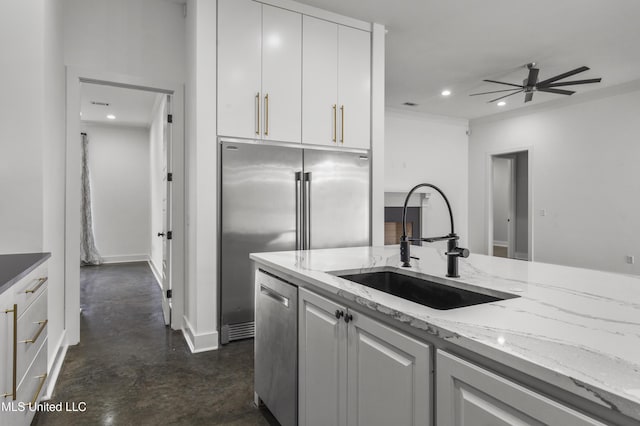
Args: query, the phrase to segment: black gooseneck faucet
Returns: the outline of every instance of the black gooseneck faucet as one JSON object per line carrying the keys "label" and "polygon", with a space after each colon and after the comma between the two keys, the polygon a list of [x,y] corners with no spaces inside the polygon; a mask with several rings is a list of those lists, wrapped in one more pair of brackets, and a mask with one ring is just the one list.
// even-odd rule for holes
{"label": "black gooseneck faucet", "polygon": [[[458,278],[458,258],[461,257],[465,258],[469,256],[469,249],[458,247],[458,241],[459,237],[454,230],[454,223],[452,211],[449,201],[443,191],[434,185],[427,183],[422,183],[413,187],[409,192],[406,197],[403,208],[402,222],[403,232],[400,242],[400,256],[403,267],[410,267],[410,241],[423,241],[432,243],[433,242],[447,240],[447,252],[445,252],[447,259],[447,277]],[[437,191],[443,198],[447,206],[450,218],[451,229],[449,234],[445,236],[425,238],[408,238],[406,232],[406,216],[408,203],[411,196],[414,191],[422,187],[430,187]]]}

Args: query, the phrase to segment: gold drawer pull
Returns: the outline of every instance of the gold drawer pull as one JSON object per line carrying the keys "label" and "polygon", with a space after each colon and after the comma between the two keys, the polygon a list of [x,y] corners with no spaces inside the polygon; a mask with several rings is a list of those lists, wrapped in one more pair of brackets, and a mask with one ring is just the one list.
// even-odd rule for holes
{"label": "gold drawer pull", "polygon": [[17,390],[17,323],[18,311],[17,304],[13,304],[13,309],[5,310],[5,315],[12,312],[14,316],[13,319],[13,359],[12,382],[12,393],[7,393],[3,394],[4,398],[11,396],[12,400],[16,400]]}
{"label": "gold drawer pull", "polygon": [[334,123],[333,132],[333,136],[332,141],[335,142],[336,142],[337,136],[337,106],[335,103],[332,107],[333,111],[333,125]]}
{"label": "gold drawer pull", "polygon": [[24,340],[20,342],[23,343],[35,343],[44,329],[48,323],[48,319],[43,321],[39,321],[36,323],[41,325],[40,326],[38,330],[32,339]]}
{"label": "gold drawer pull", "polygon": [[343,104],[340,108],[341,112],[341,136],[340,141],[343,145],[344,143],[344,129],[345,125],[344,116],[344,106]]}
{"label": "gold drawer pull", "polygon": [[48,281],[48,277],[43,277],[38,279],[38,283],[37,284],[33,289],[29,289],[24,292],[26,293],[35,293],[42,285]]}
{"label": "gold drawer pull", "polygon": [[36,403],[48,375],[47,373],[42,374],[44,375],[35,376],[34,378],[40,379],[40,382],[35,394],[34,395],[32,400],[31,401],[30,406],[33,407]]}

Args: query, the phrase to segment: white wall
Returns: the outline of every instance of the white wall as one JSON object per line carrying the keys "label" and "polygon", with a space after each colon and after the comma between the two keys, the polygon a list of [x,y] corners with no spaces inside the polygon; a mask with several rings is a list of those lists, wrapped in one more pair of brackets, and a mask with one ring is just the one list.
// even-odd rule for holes
{"label": "white wall", "polygon": [[43,154],[44,117],[43,102],[45,95],[44,83],[45,1],[40,1],[10,2],[3,4],[0,16],[0,67],[4,84],[0,104],[0,253],[31,252],[43,251]]}
{"label": "white wall", "polygon": [[188,0],[187,5],[186,61],[187,67],[186,92],[186,114],[185,137],[187,149],[188,190],[187,197],[187,222],[188,230],[187,253],[188,259],[184,334],[191,349],[195,352],[218,348],[218,297],[217,204],[217,167],[216,88],[217,74],[215,41],[217,18],[216,2],[208,0]]}
{"label": "white wall", "polygon": [[185,68],[184,64],[185,22],[183,14],[183,5],[172,1],[144,0],[62,0],[64,7],[64,63],[70,65],[162,81],[183,82]]}
{"label": "white wall", "polygon": [[[532,147],[529,157],[534,214],[533,219],[534,260],[539,261],[636,274],[640,273],[640,264],[629,265],[625,263],[625,254],[639,256],[640,250],[640,168],[637,164],[640,157],[640,145],[637,140],[637,125],[640,108],[640,91],[634,91],[581,102],[560,105],[546,109],[532,110],[529,114],[498,117],[472,121],[469,158],[470,227],[471,251],[486,252],[486,170],[490,153],[498,151],[517,151],[524,147]],[[540,210],[545,210],[546,216],[540,216]]]}
{"label": "white wall", "polygon": [[132,261],[147,260],[149,256],[151,232],[150,223],[150,166],[149,131],[145,128],[90,124],[84,124],[81,131],[88,133],[89,143],[88,160],[91,180],[93,219],[96,245],[105,262]]}
{"label": "white wall", "polygon": [[509,185],[511,177],[509,166],[509,160],[504,158],[493,158],[493,234],[494,244],[507,244],[508,236],[508,226],[507,221],[509,214],[509,207],[508,203],[509,197]]}
{"label": "white wall", "polygon": [[167,190],[163,182],[165,170],[163,166],[166,162],[163,151],[164,131],[164,125],[165,121],[164,110],[166,103],[166,95],[158,94],[154,109],[152,123],[149,130],[149,142],[150,192],[150,261],[158,276],[162,275],[163,247],[163,239],[157,237],[157,233],[166,229],[163,221],[164,195]]}
{"label": "white wall", "polygon": [[[430,183],[439,187],[448,198],[454,214],[455,230],[461,237],[460,245],[466,246],[468,239],[467,228],[468,200],[468,138],[467,134],[468,124],[466,120],[400,111],[387,108],[385,116],[385,192],[407,192],[415,185],[421,183]],[[449,218],[445,203],[434,190],[426,190],[432,194],[425,210],[425,220],[423,224],[423,236],[435,236],[447,234],[450,230]]]}
{"label": "white wall", "polygon": [[[48,263],[49,288],[48,293],[48,370],[51,372],[60,348],[66,344],[63,340],[65,333],[65,303],[64,255],[65,169],[65,75],[63,62],[62,13],[61,0],[44,0],[44,92],[43,159],[43,250],[52,253]],[[54,371],[45,396],[51,395],[55,381],[56,374]]]}

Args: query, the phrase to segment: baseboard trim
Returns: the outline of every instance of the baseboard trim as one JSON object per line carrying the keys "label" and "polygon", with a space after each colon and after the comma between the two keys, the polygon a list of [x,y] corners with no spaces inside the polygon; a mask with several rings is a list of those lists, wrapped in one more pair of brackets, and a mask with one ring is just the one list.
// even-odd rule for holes
{"label": "baseboard trim", "polygon": [[44,396],[43,395],[42,400],[46,401],[51,399],[58,378],[67,353],[68,345],[64,344],[66,335],[66,330],[63,330],[62,335],[58,342],[57,347],[56,355],[54,359],[51,367],[48,374],[48,382]]}
{"label": "baseboard trim", "polygon": [[494,246],[503,247],[508,247],[508,242],[506,241],[500,241],[494,240],[493,243]]}
{"label": "baseboard trim", "polygon": [[182,332],[186,342],[192,353],[197,353],[215,350],[217,350],[219,346],[219,339],[218,332],[216,331],[198,334],[194,333],[193,328],[187,318],[183,315],[183,325]]}
{"label": "baseboard trim", "polygon": [[158,271],[154,263],[154,262],[149,259],[148,263],[153,274],[160,289],[162,290],[163,288],[161,275],[160,271]]}
{"label": "baseboard trim", "polygon": [[103,256],[102,258],[104,264],[123,263],[132,262],[149,261],[149,254],[133,254],[131,255],[125,255]]}

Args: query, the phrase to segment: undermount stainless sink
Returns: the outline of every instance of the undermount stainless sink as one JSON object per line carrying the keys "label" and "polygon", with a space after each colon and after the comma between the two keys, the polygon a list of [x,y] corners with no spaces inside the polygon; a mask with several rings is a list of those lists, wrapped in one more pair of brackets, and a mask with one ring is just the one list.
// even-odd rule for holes
{"label": "undermount stainless sink", "polygon": [[491,295],[451,286],[433,281],[391,271],[378,271],[365,273],[349,274],[335,274],[342,278],[422,305],[441,310],[446,310],[475,305],[513,298],[518,296],[509,294]]}

